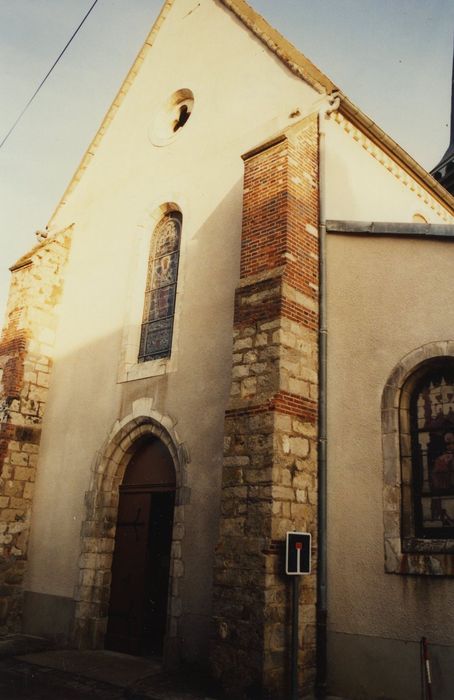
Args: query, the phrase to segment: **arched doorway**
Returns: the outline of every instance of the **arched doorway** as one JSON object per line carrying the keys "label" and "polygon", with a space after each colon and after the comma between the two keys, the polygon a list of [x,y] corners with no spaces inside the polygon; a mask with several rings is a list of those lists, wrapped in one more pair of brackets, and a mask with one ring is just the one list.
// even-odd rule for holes
{"label": "arched doorway", "polygon": [[119,502],[112,570],[110,601],[105,646],[109,649],[137,655],[161,654],[166,627],[171,545],[176,482],[174,464],[168,448],[156,436],[148,436],[140,441],[127,467],[119,491]]}

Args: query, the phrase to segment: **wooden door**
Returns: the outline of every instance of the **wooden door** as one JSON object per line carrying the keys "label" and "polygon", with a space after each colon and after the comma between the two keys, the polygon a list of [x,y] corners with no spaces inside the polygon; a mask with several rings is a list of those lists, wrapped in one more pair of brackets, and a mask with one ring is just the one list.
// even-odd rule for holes
{"label": "wooden door", "polygon": [[174,503],[174,492],[152,492],[151,497],[151,506],[147,560],[146,585],[146,593],[144,607],[142,654],[161,654],[166,629],[171,547]]}
{"label": "wooden door", "polygon": [[111,591],[108,624],[105,644],[106,648],[132,654],[161,654],[166,627],[170,563],[175,492],[175,473],[172,458],[166,446],[156,438],[151,438],[141,445],[132,458],[125,473],[123,483],[120,487],[118,517],[112,567]]}
{"label": "wooden door", "polygon": [[106,648],[132,654],[140,654],[146,591],[148,582],[145,575],[147,559],[151,495],[148,491],[143,493],[123,491],[120,495],[118,518],[112,569],[111,591],[106,644]]}

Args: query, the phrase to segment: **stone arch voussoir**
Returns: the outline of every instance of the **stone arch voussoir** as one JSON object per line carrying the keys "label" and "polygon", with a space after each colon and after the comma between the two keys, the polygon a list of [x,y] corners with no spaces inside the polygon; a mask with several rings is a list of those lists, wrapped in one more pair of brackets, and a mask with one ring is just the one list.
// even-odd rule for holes
{"label": "stone arch voussoir", "polygon": [[382,393],[381,410],[383,462],[383,502],[385,571],[389,573],[408,573],[419,574],[432,572],[432,560],[438,558],[442,570],[445,565],[442,557],[414,554],[410,557],[403,552],[402,545],[402,476],[401,449],[402,441],[409,440],[409,400],[413,384],[412,378],[416,379],[429,363],[437,358],[450,357],[454,358],[454,340],[442,340],[428,343],[416,348],[403,357],[391,372]]}
{"label": "stone arch voussoir", "polygon": [[75,593],[76,607],[74,630],[74,644],[80,648],[102,648],[107,625],[113,552],[114,548],[120,486],[127,466],[138,440],[148,435],[154,435],[166,445],[174,461],[176,480],[176,493],[170,575],[170,586],[168,620],[165,653],[168,658],[177,656],[177,641],[179,634],[179,619],[181,608],[181,590],[180,580],[185,572],[181,556],[181,542],[184,536],[184,507],[190,501],[190,491],[187,485],[187,466],[190,460],[186,447],[178,437],[175,420],[154,410],[150,399],[140,399],[133,404],[133,412],[115,423],[95,462],[89,491],[85,493],[85,516],[81,532],[81,551],[79,561],[79,578]]}

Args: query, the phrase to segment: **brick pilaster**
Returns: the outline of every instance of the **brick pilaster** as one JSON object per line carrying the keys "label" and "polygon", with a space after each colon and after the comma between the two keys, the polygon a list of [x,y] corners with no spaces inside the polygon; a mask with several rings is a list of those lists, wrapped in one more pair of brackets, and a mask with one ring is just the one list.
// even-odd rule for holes
{"label": "brick pilaster", "polygon": [[26,566],[31,510],[43,414],[48,390],[57,318],[56,307],[62,291],[62,272],[68,255],[71,233],[67,230],[38,245],[12,268],[12,277],[5,324],[0,340],[0,633],[20,630],[21,620],[22,585]]}
{"label": "brick pilaster", "polygon": [[[214,569],[214,612],[216,632],[212,657],[213,670],[230,697],[288,698],[290,619],[290,586],[283,573],[283,541],[287,530],[309,530],[316,545],[316,456],[318,287],[318,127],[316,115],[295,125],[272,142],[245,155],[241,277],[235,296],[234,337],[231,395],[225,418],[225,446],[220,533]],[[300,672],[302,687],[309,688],[313,681],[315,660],[315,574],[304,581],[301,599]]]}

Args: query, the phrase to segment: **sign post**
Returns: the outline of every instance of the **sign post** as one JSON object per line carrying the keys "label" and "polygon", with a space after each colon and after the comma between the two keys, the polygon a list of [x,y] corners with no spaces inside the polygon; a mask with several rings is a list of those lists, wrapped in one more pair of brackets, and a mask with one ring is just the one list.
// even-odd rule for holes
{"label": "sign post", "polygon": [[297,700],[298,696],[298,642],[299,620],[299,576],[310,574],[311,570],[311,537],[310,533],[297,532],[287,532],[286,539],[286,574],[293,577],[292,604],[292,627],[291,650],[291,700]]}

